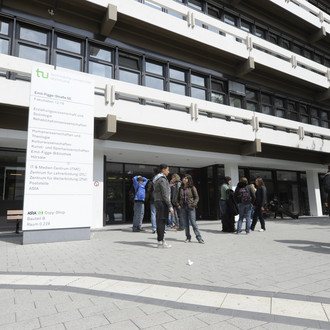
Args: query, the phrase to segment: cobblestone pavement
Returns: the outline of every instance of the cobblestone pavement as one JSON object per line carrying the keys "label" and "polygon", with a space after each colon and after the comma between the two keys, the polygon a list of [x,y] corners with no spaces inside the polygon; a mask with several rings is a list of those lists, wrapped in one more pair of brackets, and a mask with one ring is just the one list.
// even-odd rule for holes
{"label": "cobblestone pavement", "polygon": [[191,243],[184,243],[185,233],[167,229],[166,238],[172,249],[158,249],[156,242],[156,235],[151,232],[150,224],[145,224],[146,232],[132,232],[131,225],[116,225],[93,231],[89,241],[64,242],[44,244],[22,245],[22,236],[9,233],[0,233],[0,329],[163,329],[282,329],[330,329],[330,217],[309,218],[295,220],[267,220],[265,232],[258,232],[259,224],[249,236],[243,233],[239,235],[222,233],[220,221],[199,221],[198,224],[205,244],[199,244],[193,236]]}

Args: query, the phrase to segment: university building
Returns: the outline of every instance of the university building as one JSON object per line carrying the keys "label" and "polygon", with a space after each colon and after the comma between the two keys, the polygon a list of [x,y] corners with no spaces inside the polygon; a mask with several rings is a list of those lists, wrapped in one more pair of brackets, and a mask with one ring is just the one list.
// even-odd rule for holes
{"label": "university building", "polygon": [[[327,0],[90,0],[45,0],[1,0],[0,8],[0,230],[12,230],[14,224],[7,221],[7,210],[23,209],[29,110],[32,68],[40,64],[62,72],[79,74],[94,78],[94,116],[93,191],[91,228],[132,221],[132,206],[129,202],[128,193],[134,175],[142,175],[151,179],[154,166],[163,163],[169,164],[171,173],[191,173],[200,195],[198,219],[219,219],[219,187],[224,176],[230,176],[234,187],[243,174],[252,182],[261,175],[267,187],[269,200],[276,194],[294,212],[304,215],[320,216],[325,214],[325,196],[321,188],[321,181],[330,161],[330,6]],[[147,209],[145,221],[149,222]]]}

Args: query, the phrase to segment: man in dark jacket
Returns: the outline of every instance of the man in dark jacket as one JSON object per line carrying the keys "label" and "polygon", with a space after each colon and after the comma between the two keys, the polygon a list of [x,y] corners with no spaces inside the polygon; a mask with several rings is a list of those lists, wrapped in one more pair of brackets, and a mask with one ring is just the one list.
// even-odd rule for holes
{"label": "man in dark jacket", "polygon": [[258,220],[259,219],[261,226],[260,232],[264,232],[266,230],[265,225],[265,221],[263,217],[263,212],[265,209],[267,202],[267,190],[264,183],[262,178],[258,177],[255,182],[257,188],[256,195],[256,199],[254,204],[255,206],[255,211],[253,217],[253,219],[250,230],[254,231],[256,224]]}
{"label": "man in dark jacket", "polygon": [[246,225],[245,230],[248,235],[250,231],[251,213],[254,201],[256,199],[254,190],[248,185],[248,181],[246,177],[242,177],[235,190],[234,196],[235,200],[238,205],[239,216],[238,225],[236,233],[237,234],[241,233],[242,229],[242,225],[245,214],[246,217]]}

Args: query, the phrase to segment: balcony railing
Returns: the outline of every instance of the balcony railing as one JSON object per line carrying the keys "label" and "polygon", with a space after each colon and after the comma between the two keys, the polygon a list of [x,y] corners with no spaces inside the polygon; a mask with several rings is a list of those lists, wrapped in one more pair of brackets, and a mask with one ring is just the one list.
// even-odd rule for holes
{"label": "balcony railing", "polygon": [[[236,56],[244,61],[250,57],[253,58],[256,64],[261,64],[275,70],[280,71],[284,74],[303,80],[325,89],[330,88],[330,69],[323,65],[285,49],[263,39],[218,20],[200,12],[187,7],[172,0],[149,0],[147,2],[155,7],[148,6],[133,0],[109,0],[109,3],[117,7],[118,12],[131,17],[156,26],[207,45]],[[274,3],[285,5],[286,0],[273,0]],[[294,0],[297,2],[308,4],[311,8],[315,7],[303,0]],[[318,23],[321,27],[320,19],[311,14]],[[100,0],[89,0],[101,4],[105,4]],[[326,13],[323,14],[324,24],[326,24]],[[305,13],[309,14],[305,9],[301,9]]]}
{"label": "balcony railing", "polygon": [[322,11],[318,8],[309,2],[305,0],[268,0],[290,12],[294,15],[305,20],[307,22],[319,28],[324,27],[327,33],[330,34],[330,15]]}
{"label": "balcony railing", "polygon": [[[323,152],[330,152],[330,130],[325,128],[315,126],[251,111],[180,95],[168,92],[93,75],[95,83],[95,118],[104,118],[109,114],[114,114],[119,122],[184,131],[233,139],[245,142],[250,142],[260,138],[262,143]],[[30,92],[30,82],[9,80],[2,76],[0,80],[0,103],[27,108],[29,104]],[[45,65],[35,62],[11,56],[0,54],[0,70],[19,73],[29,76],[34,65]],[[58,70],[84,75],[87,74],[60,68]],[[177,111],[177,106],[181,109],[187,109],[187,111]],[[134,103],[129,99],[137,100]],[[140,102],[145,99],[149,102]],[[162,104],[168,107],[159,106]]]}

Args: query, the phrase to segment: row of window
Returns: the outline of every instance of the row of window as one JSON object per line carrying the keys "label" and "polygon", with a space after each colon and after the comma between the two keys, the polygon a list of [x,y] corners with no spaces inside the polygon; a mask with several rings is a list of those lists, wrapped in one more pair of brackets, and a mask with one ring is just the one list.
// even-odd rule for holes
{"label": "row of window", "polygon": [[106,77],[148,87],[188,96],[204,100],[259,112],[275,116],[329,128],[329,122],[330,116],[328,110],[281,96],[248,86],[236,81],[226,80],[216,76],[195,71],[190,68],[179,67],[173,63],[161,62],[143,55],[132,54],[94,41],[86,38],[73,38],[58,32],[53,29],[48,30],[17,21],[12,21],[0,18],[0,53],[12,55],[31,60]]}
{"label": "row of window", "polygon": [[[207,1],[201,0],[173,0],[186,5],[189,7],[202,12],[212,17],[259,37],[302,56],[324,65],[330,68],[330,58],[329,54],[308,46],[303,42],[301,42],[272,28],[267,27],[266,24],[260,24],[255,22],[254,18],[248,18],[233,10],[230,10],[218,2],[218,5],[211,4]],[[169,10],[153,4],[146,0],[135,0],[141,2],[156,9],[164,11],[171,15],[178,16],[178,14]],[[213,28],[202,25],[205,28],[213,30]]]}
{"label": "row of window", "polygon": [[329,2],[325,0],[326,1],[314,0],[306,0],[315,6],[320,9],[324,12],[330,15],[330,7]]}

